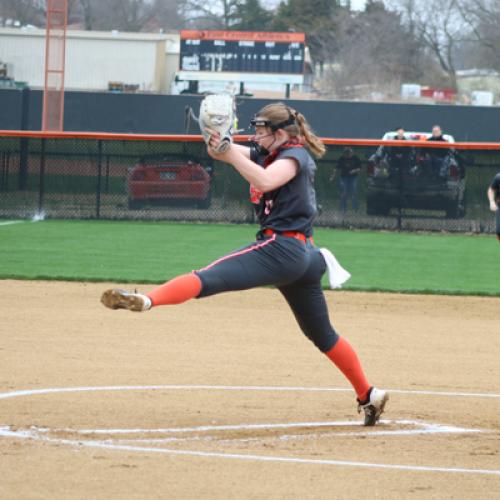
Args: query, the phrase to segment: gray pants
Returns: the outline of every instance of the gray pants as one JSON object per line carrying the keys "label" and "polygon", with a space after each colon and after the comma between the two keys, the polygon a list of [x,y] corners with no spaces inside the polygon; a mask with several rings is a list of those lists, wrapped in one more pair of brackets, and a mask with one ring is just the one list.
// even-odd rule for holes
{"label": "gray pants", "polygon": [[326,269],[326,264],[319,250],[310,243],[306,244],[294,238],[274,235],[270,237],[264,237],[217,260],[205,268],[195,271],[202,281],[202,289],[199,297],[204,297],[228,291],[243,290],[269,285],[275,285],[285,298],[292,310],[302,331],[322,352],[326,352],[332,348],[338,340],[338,336],[330,322],[326,303],[320,280]]}
{"label": "gray pants", "polygon": [[496,218],[496,232],[497,236],[500,236],[500,204],[497,204],[498,208],[499,209],[495,212]]}

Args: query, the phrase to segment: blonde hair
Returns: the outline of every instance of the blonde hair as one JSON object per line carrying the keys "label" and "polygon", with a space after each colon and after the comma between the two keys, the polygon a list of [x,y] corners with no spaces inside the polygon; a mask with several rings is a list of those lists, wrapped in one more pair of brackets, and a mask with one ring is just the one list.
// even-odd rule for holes
{"label": "blonde hair", "polygon": [[299,112],[283,103],[279,102],[267,105],[258,112],[256,117],[265,119],[269,121],[271,126],[275,126],[288,121],[292,117],[294,122],[282,127],[291,137],[296,137],[307,145],[313,154],[318,158],[322,157],[326,151],[325,144],[315,135],[305,117]]}

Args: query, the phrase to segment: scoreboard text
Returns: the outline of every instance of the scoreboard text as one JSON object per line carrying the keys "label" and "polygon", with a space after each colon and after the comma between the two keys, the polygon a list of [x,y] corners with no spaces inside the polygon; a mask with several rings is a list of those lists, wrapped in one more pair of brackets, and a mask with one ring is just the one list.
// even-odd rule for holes
{"label": "scoreboard text", "polygon": [[180,69],[181,71],[239,72],[300,74],[304,72],[305,35],[301,33],[255,32],[181,30]]}

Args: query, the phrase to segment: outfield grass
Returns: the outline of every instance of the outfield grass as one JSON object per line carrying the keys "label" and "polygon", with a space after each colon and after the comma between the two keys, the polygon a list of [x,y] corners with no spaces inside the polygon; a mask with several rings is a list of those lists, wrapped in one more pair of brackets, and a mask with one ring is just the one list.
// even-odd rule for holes
{"label": "outfield grass", "polygon": [[[153,222],[67,221],[22,222],[8,225],[0,220],[0,278],[160,283],[177,275],[203,266],[220,256],[252,240],[257,230],[256,225],[188,224]],[[351,272],[352,277],[343,288],[350,290],[358,290],[481,295],[500,295],[500,246],[493,236],[481,236],[353,231],[318,229],[316,233],[316,243],[331,249],[345,268]]]}

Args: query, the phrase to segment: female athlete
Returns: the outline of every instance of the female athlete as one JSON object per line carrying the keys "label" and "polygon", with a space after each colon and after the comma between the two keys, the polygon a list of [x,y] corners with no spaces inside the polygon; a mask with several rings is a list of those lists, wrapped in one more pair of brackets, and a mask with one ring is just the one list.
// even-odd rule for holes
{"label": "female athlete", "polygon": [[325,146],[313,132],[302,114],[280,102],[264,106],[251,122],[255,129],[253,148],[233,144],[222,155],[214,152],[219,143],[219,135],[211,130],[208,152],[214,158],[232,165],[250,184],[250,194],[260,225],[255,242],[221,257],[204,268],[177,277],[158,287],[146,295],[112,288],[104,292],[100,301],[108,308],[145,311],[153,307],[181,303],[193,298],[200,298],[228,291],[243,290],[268,285],[276,286],[290,306],[302,331],[341,371],[356,391],[359,412],[364,411],[364,425],[372,426],[378,421],[388,399],[387,391],[377,389],[368,382],[356,353],[349,343],[335,331],[330,322],[321,280],[327,266],[322,254],[312,241],[313,223],[316,213],[314,178],[316,166],[308,150],[319,158],[325,153]]}

